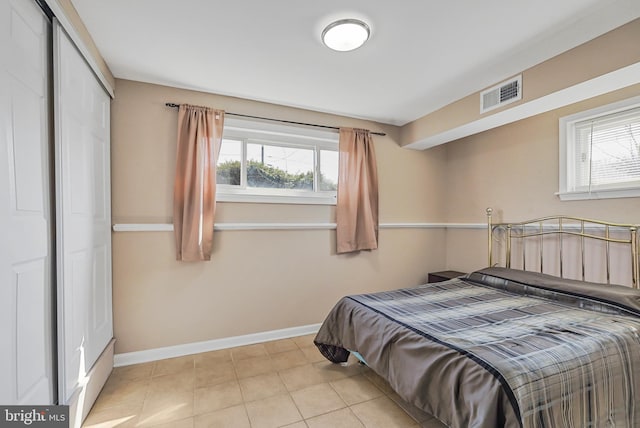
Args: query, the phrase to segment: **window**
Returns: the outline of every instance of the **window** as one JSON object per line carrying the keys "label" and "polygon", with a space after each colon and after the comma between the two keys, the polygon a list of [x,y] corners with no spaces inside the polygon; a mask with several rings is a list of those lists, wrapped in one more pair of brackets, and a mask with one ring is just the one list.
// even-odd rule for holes
{"label": "window", "polygon": [[640,96],[630,99],[566,117],[560,119],[560,189],[559,196],[563,200],[612,198],[640,196]]}
{"label": "window", "polygon": [[317,204],[336,204],[336,199],[338,168],[338,134],[334,132],[251,120],[225,119],[224,133],[217,168],[217,201]]}

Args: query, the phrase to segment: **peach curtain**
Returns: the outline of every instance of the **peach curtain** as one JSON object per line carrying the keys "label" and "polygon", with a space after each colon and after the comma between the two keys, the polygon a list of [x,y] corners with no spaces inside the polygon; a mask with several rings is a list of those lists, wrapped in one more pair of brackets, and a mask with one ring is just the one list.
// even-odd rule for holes
{"label": "peach curtain", "polygon": [[176,259],[180,261],[195,261],[210,260],[213,236],[215,205],[216,177],[216,166],[221,144],[224,119],[224,111],[203,107],[184,105],[179,107],[176,170],[174,189],[174,216],[173,221],[176,246]]}
{"label": "peach curtain", "polygon": [[369,131],[360,129],[341,128],[339,142],[339,169],[337,199],[337,253],[343,253],[364,250],[378,249],[378,183],[376,159],[373,142]]}

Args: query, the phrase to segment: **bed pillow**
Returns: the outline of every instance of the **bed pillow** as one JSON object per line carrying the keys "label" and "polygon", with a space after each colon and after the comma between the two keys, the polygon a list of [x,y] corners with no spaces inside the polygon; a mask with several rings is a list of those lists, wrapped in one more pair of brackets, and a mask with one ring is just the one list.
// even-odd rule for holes
{"label": "bed pillow", "polygon": [[474,272],[468,275],[469,279],[479,278],[483,276],[493,277],[511,281],[546,290],[551,290],[575,296],[584,297],[606,303],[616,305],[632,312],[640,317],[640,290],[618,285],[611,285],[575,280],[561,278],[550,275],[513,269],[497,267],[491,267]]}

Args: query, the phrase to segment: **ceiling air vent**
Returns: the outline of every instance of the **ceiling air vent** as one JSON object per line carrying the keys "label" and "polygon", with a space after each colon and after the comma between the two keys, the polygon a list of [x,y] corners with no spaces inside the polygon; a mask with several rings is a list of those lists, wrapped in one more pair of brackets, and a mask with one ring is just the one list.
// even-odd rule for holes
{"label": "ceiling air vent", "polygon": [[521,99],[522,95],[522,76],[519,75],[509,80],[501,83],[480,93],[480,112],[483,113]]}

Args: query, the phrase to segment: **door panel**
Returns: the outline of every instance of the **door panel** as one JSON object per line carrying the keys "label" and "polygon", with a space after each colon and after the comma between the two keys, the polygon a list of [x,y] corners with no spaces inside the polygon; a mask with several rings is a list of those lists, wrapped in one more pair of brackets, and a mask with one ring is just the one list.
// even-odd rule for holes
{"label": "door panel", "polygon": [[0,404],[51,404],[56,400],[53,385],[52,264],[52,239],[49,156],[48,41],[51,33],[48,20],[34,2],[21,0],[0,0],[0,236],[4,237],[0,251],[0,335],[3,345],[0,349]]}
{"label": "door panel", "polygon": [[58,283],[59,341],[59,369],[63,374],[64,383],[60,385],[61,402],[66,403],[80,386],[80,381],[92,367],[112,337],[111,254],[110,161],[109,97],[64,31],[54,23],[54,56],[56,113],[56,171],[58,247]]}
{"label": "door panel", "polygon": [[25,86],[35,89],[38,93],[43,93],[48,80],[42,78],[49,75],[49,64],[47,56],[43,55],[47,51],[49,32],[49,23],[35,3],[30,1],[3,0],[3,7],[7,21],[4,29],[7,33],[9,57],[13,60],[8,63],[7,71],[18,81],[24,82]]}
{"label": "door panel", "polygon": [[33,168],[33,165],[42,165],[42,155],[40,147],[43,138],[41,126],[32,126],[34,117],[38,118],[46,115],[46,111],[42,111],[42,100],[40,94],[37,94],[20,82],[15,82],[12,88],[13,140],[9,145],[9,155],[13,160],[13,169],[11,189],[14,193],[14,204],[18,211],[39,213],[43,212],[43,193],[49,190],[41,188],[44,181],[42,168]]}
{"label": "door panel", "polygon": [[46,313],[41,310],[46,304],[43,286],[46,282],[46,267],[42,258],[31,262],[14,265],[15,279],[15,288],[17,312],[16,345],[16,354],[21,357],[17,360],[17,397],[19,402],[25,403],[31,403],[32,398],[39,401],[47,397],[37,397],[41,390],[48,390],[48,377],[43,375],[47,368],[46,358],[51,356],[46,347],[46,341],[42,340],[33,341],[32,337],[42,337],[42,326],[47,325]]}

